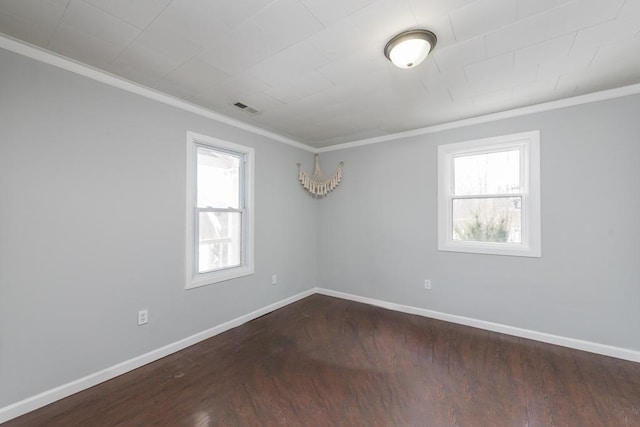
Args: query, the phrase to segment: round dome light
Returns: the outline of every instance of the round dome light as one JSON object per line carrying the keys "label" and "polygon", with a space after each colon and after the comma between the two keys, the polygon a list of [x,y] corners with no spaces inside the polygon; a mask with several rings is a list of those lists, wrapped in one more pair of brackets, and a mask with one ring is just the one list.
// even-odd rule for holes
{"label": "round dome light", "polygon": [[418,29],[416,30],[410,30],[399,34],[393,37],[386,45],[384,51],[385,56],[395,65],[405,69],[414,67],[424,61],[430,52],[435,47],[437,40],[436,35],[430,31]]}

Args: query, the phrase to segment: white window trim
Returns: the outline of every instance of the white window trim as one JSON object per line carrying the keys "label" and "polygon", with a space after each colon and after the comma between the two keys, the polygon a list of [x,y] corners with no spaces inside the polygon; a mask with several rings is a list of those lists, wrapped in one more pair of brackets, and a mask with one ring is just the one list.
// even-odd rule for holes
{"label": "white window trim", "polygon": [[[442,251],[448,251],[472,253],[532,257],[541,257],[540,170],[540,131],[531,131],[521,133],[442,145],[438,146],[438,249]],[[453,158],[458,155],[468,155],[480,152],[486,152],[494,150],[501,151],[513,147],[522,147],[524,155],[521,159],[522,165],[521,170],[523,194],[522,207],[522,244],[506,243],[478,242],[453,241],[452,219],[453,199]]]}
{"label": "white window trim", "polygon": [[[254,149],[249,147],[191,132],[187,132],[186,203],[186,289],[190,289],[233,279],[252,274],[254,274]],[[206,273],[198,273],[195,267],[195,235],[196,181],[196,157],[198,145],[204,145],[216,149],[229,151],[243,154],[245,159],[244,191],[246,216],[245,229],[243,229],[243,259],[240,266]]]}

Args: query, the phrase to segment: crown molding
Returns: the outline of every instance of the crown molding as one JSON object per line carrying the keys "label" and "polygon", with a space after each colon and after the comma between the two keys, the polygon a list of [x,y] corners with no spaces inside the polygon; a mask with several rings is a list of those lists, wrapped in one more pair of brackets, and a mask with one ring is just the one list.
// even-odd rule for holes
{"label": "crown molding", "polygon": [[300,142],[276,133],[188,102],[98,69],[25,42],[0,33],[0,48],[31,58],[135,94],[232,126],[312,153],[328,152],[358,147],[449,130],[538,113],[633,95],[640,94],[640,84],[632,85],[514,109],[422,128],[317,148]]}
{"label": "crown molding", "polygon": [[640,84],[636,84],[617,88],[548,102],[490,114],[422,128],[376,137],[360,140],[319,148],[317,150],[318,153],[340,150],[391,141],[416,136],[439,132],[511,118],[576,106],[633,95],[640,94]]}
{"label": "crown molding", "polygon": [[74,73],[129,92],[205,117],[230,126],[262,136],[301,149],[314,153],[317,149],[271,131],[241,121],[180,99],[93,67],[11,37],[0,32],[0,48]]}

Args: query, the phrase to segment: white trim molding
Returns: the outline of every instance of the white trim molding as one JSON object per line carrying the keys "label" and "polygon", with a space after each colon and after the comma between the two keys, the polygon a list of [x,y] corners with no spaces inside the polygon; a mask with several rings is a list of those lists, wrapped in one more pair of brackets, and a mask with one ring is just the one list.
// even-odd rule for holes
{"label": "white trim molding", "polygon": [[[186,245],[185,249],[186,259],[186,289],[190,289],[253,274],[254,270],[254,243],[255,229],[254,224],[255,210],[254,203],[255,149],[250,147],[187,131],[186,146],[187,171],[186,182]],[[205,273],[199,273],[196,264],[198,250],[197,245],[196,216],[194,209],[198,209],[196,180],[197,168],[197,154],[198,146],[203,146],[216,150],[224,150],[239,156],[244,164],[240,166],[239,194],[241,200],[238,207],[242,213],[242,219],[240,229],[242,254],[240,265]]]}
{"label": "white trim molding", "polygon": [[0,409],[0,424],[64,398],[109,380],[155,361],[231,329],[314,294],[316,290],[310,289],[259,309],[183,339],[115,365],[100,371],[33,396]]}
{"label": "white trim molding", "polygon": [[[540,185],[540,131],[532,131],[462,142],[438,145],[438,250],[446,251],[531,257],[541,257],[541,208]],[[519,217],[520,241],[511,243],[507,242],[468,240],[455,240],[454,235],[454,207],[456,201],[481,200],[482,196],[488,202],[499,200],[509,202],[515,200],[519,201],[518,209],[514,208],[511,212]],[[457,158],[479,155],[501,153],[508,151],[518,151],[518,186],[504,193],[487,195],[479,190],[477,194],[457,193],[454,185],[456,173],[454,163]],[[483,216],[483,220],[491,223],[492,219]]]}
{"label": "white trim molding", "polygon": [[1,33],[0,34],[0,48],[16,53],[101,82],[207,118],[298,148],[314,153],[327,152],[363,146],[454,129],[537,113],[633,95],[640,94],[640,84],[636,84],[568,98],[471,118],[400,132],[318,148],[300,142],[276,133],[241,121],[144,86],[44,49]]}
{"label": "white trim molding", "polygon": [[105,369],[7,406],[0,409],[0,424],[7,421],[79,392],[148,364],[264,315],[315,294],[319,294],[362,303],[400,312],[449,322],[570,348],[640,363],[640,351],[633,350],[539,332],[481,320],[410,306],[385,301],[328,289],[315,287],[201,332]]}
{"label": "white trim molding", "polygon": [[362,303],[400,312],[449,322],[527,339],[607,356],[640,363],[640,351],[623,348],[582,340],[555,335],[472,318],[425,309],[413,306],[409,306],[323,288],[316,288],[315,293]]}
{"label": "white trim molding", "polygon": [[306,151],[316,153],[315,148],[278,134],[213,111],[131,81],[107,72],[54,53],[41,48],[13,38],[0,32],[0,48],[10,51],[41,62],[51,65],[123,90],[196,114],[236,128],[256,134]]}
{"label": "white trim molding", "polygon": [[461,120],[381,136],[333,145],[316,149],[316,153],[328,152],[393,141],[400,139],[429,134],[507,119],[517,117],[560,109],[607,100],[640,94],[640,83],[622,87],[543,103]]}

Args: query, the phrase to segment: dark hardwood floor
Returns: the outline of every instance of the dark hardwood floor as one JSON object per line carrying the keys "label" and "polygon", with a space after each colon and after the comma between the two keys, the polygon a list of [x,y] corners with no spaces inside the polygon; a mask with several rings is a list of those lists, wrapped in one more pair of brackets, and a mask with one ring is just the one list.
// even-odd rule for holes
{"label": "dark hardwood floor", "polygon": [[315,294],[310,297],[146,366],[13,420],[3,426],[235,426],[273,425],[316,426],[640,426],[640,364],[634,363],[401,313]]}

